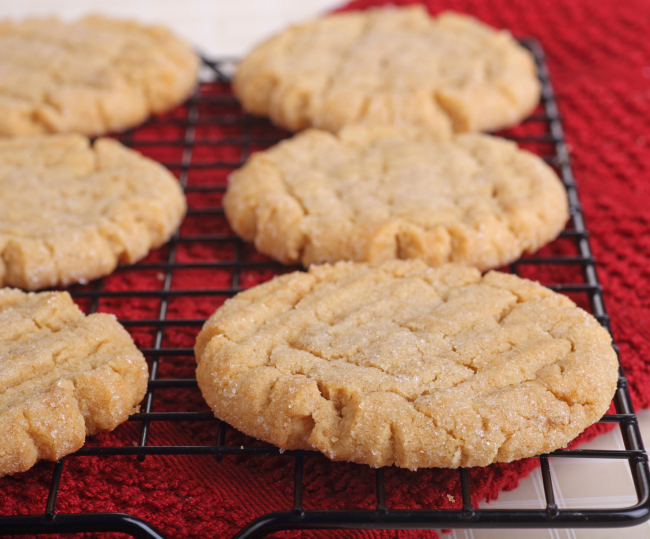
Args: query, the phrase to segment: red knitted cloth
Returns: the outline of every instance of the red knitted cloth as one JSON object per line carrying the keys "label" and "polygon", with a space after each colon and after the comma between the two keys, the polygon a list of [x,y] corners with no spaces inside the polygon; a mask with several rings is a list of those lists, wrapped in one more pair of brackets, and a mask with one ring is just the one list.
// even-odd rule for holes
{"label": "red knitted cloth", "polygon": [[[572,149],[573,168],[579,189],[612,325],[637,408],[650,406],[650,287],[650,237],[645,234],[650,224],[650,184],[648,180],[650,133],[650,18],[645,0],[564,0],[551,3],[526,0],[430,0],[425,3],[434,14],[446,8],[469,13],[494,26],[537,38],[545,49],[568,140]],[[273,511],[292,508],[293,460],[281,456],[227,457],[220,462],[211,457],[149,457],[141,464],[133,457],[72,457],[67,459],[56,508],[60,512],[116,511],[129,513],[148,521],[171,538],[229,537],[255,517]],[[305,508],[373,508],[376,502],[374,495],[374,471],[364,466],[331,462],[317,455],[305,460]],[[436,470],[411,471],[386,469],[387,504],[392,508],[460,508],[461,496],[457,472]],[[28,472],[0,479],[0,534],[2,515],[43,514],[53,463],[40,463]],[[494,499],[502,489],[510,489],[537,464],[533,459],[469,471],[475,499]],[[216,441],[215,423],[157,423],[152,426],[150,445],[210,445]],[[198,269],[174,270],[172,289],[228,288],[231,284],[231,270]],[[157,318],[161,304],[155,297],[101,299],[98,309],[118,314],[123,319]],[[159,290],[163,284],[159,270],[121,270],[104,281],[107,290]],[[166,318],[206,318],[225,298],[216,294],[209,297],[171,297]],[[182,262],[232,260],[235,251],[229,243],[179,243],[176,259]],[[153,410],[208,411],[197,390],[157,390]],[[186,218],[180,234],[210,234],[230,232],[222,216],[193,215]],[[434,532],[410,531],[305,532],[312,537],[435,537]],[[129,422],[112,433],[94,437],[88,445],[130,445],[137,441],[140,424]],[[193,163],[240,159],[238,147],[206,145],[194,148]],[[193,357],[169,357],[161,360],[158,378],[193,377]],[[174,326],[164,332],[163,347],[192,347],[198,326]],[[182,127],[151,127],[135,131],[134,141],[163,141],[184,136]],[[227,169],[191,170],[189,185],[225,185]],[[135,147],[161,162],[181,161],[182,147]],[[194,192],[187,195],[191,208],[214,207],[220,203],[221,193]],[[236,127],[205,125],[196,130],[197,140],[240,134]],[[129,327],[140,347],[153,347],[155,339],[154,327]],[[526,276],[549,282],[564,279],[568,270],[529,270]],[[242,285],[249,286],[270,278],[271,272],[246,271],[241,275]],[[235,432],[226,440],[229,445],[257,443]],[[168,247],[149,256],[147,262],[168,260]],[[204,90],[213,96],[229,92],[224,85],[214,85]],[[348,7],[358,9],[381,2],[357,0]],[[544,252],[564,252],[561,241]],[[215,104],[201,113],[218,114],[220,105]],[[183,106],[169,116],[185,117],[187,110]],[[603,426],[591,429],[583,438],[593,436]],[[298,532],[284,532],[281,537],[297,536]]]}

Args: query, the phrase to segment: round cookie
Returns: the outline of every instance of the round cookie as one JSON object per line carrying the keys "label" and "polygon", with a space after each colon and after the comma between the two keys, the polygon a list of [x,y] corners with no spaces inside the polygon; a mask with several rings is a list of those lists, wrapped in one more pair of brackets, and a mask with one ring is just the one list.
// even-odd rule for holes
{"label": "round cookie", "polygon": [[540,88],[533,57],[506,32],[496,30],[468,16],[447,12],[432,19],[422,6],[397,7],[334,14],[288,29],[257,46],[240,64],[233,81],[233,90],[245,109],[254,114],[268,116],[275,124],[294,131],[310,126],[335,131],[348,124],[363,121],[397,124],[416,124],[442,133],[493,130],[516,124],[531,112],[539,101]]}
{"label": "round cookie", "polygon": [[185,199],[177,180],[165,168],[110,139],[97,140],[92,147],[85,137],[78,135],[51,135],[34,137],[22,137],[0,140],[0,286],[13,286],[30,290],[85,281],[112,273],[118,263],[130,264],[144,257],[150,250],[166,242],[179,225],[185,213]]}
{"label": "round cookie", "polygon": [[72,22],[64,22],[54,18],[33,18],[18,22],[0,21],[0,135],[26,135],[62,132],[72,132],[95,135],[122,130],[142,123],[150,114],[167,111],[186,99],[196,84],[199,61],[192,49],[166,29],[94,15]]}
{"label": "round cookie", "polygon": [[195,347],[199,388],[216,416],[245,433],[287,449],[318,449],[330,458],[380,466],[395,465],[406,468],[483,466],[546,453],[564,446],[607,411],[617,385],[617,361],[608,332],[569,299],[538,284],[508,274],[491,272],[482,277],[477,269],[449,264],[434,269],[415,259],[372,265],[344,262],[287,274],[241,293],[225,303],[204,325]]}
{"label": "round cookie", "polygon": [[254,154],[245,166],[233,173],[223,202],[226,215],[234,231],[248,241],[253,241],[258,250],[285,263],[301,262],[304,266],[341,260],[376,261],[397,258],[420,258],[433,265],[449,262],[466,263],[486,270],[514,261],[525,251],[534,251],[556,237],[564,227],[568,216],[568,205],[566,192],[555,172],[538,157],[501,138],[477,134],[461,134],[446,140],[419,129],[359,124],[346,127],[336,134],[314,129],[307,130],[265,151]]}
{"label": "round cookie", "polygon": [[83,315],[66,292],[25,293],[16,289],[0,288],[0,476],[28,470],[40,459],[55,461],[81,448],[87,435],[113,430],[135,412],[146,391],[148,375],[147,363],[129,335],[111,314]]}

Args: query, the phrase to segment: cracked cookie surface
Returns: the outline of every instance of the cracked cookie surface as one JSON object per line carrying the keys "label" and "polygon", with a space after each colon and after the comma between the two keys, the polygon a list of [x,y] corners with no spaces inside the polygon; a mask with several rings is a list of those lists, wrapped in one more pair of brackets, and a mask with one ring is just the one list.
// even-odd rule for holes
{"label": "cracked cookie surface", "polygon": [[123,130],[141,123],[152,113],[159,113],[169,110],[187,98],[196,84],[199,63],[197,56],[190,47],[164,28],[151,26],[93,15],[74,22],[64,22],[54,18],[33,18],[18,22],[0,21],[0,135],[28,135],[61,132],[72,132],[94,135]]}
{"label": "cracked cookie surface", "polygon": [[3,288],[0,294],[0,476],[28,470],[39,459],[55,461],[81,448],[87,435],[113,430],[135,412],[146,391],[148,372],[145,360],[126,331],[111,314],[96,314],[84,316],[66,292],[25,293],[15,289]]}
{"label": "cracked cookie surface", "polygon": [[310,126],[336,131],[345,125],[361,121],[420,125],[437,132],[489,131],[516,124],[533,110],[539,100],[540,86],[532,56],[506,32],[496,30],[470,17],[449,12],[432,19],[421,6],[398,8],[393,7],[335,14],[288,29],[257,46],[240,64],[233,81],[233,90],[248,112],[269,117],[275,124],[294,131]]}
{"label": "cracked cookie surface", "polygon": [[22,137],[0,140],[0,286],[13,286],[30,290],[85,281],[109,274],[119,263],[130,264],[144,257],[150,250],[166,242],[179,225],[185,213],[185,199],[177,180],[164,167],[110,139],[99,139],[91,146],[87,138],[79,135],[48,135],[36,137]]}
{"label": "cracked cookie surface", "polygon": [[232,174],[223,204],[229,222],[236,233],[255,244],[258,250],[286,263],[314,264],[347,260],[370,262],[395,258],[420,258],[433,265],[449,262],[466,263],[486,270],[514,261],[525,251],[534,251],[556,237],[564,227],[569,214],[566,192],[555,172],[538,157],[501,138],[478,134],[462,134],[447,139],[420,129],[357,124],[346,127],[336,134],[312,128],[251,157],[246,165]]}
{"label": "cracked cookie surface", "polygon": [[591,315],[576,307],[571,300],[538,284],[508,274],[491,272],[482,277],[477,269],[450,264],[433,269],[416,260],[387,262],[377,265],[342,262],[284,275],[241,293],[225,303],[204,325],[195,347],[199,388],[217,416],[245,433],[287,449],[318,449],[330,458],[380,466],[395,464],[404,468],[484,466],[549,452],[564,446],[605,413],[616,389],[618,364],[609,335]]}

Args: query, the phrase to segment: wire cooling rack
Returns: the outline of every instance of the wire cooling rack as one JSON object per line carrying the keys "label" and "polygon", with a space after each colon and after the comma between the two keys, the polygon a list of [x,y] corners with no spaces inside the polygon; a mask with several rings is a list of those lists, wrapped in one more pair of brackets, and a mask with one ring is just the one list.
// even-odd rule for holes
{"label": "wire cooling rack", "polygon": [[[163,397],[168,391],[200,398],[193,372],[192,338],[176,339],[173,334],[194,335],[215,306],[255,282],[288,269],[253,252],[228,230],[220,203],[229,172],[243,164],[250,152],[270,145],[288,136],[264,121],[243,114],[229,91],[227,72],[229,61],[205,61],[199,90],[184,106],[167,116],[157,118],[119,137],[125,144],[160,161],[177,175],[188,199],[189,210],[185,222],[167,246],[133,267],[119,269],[113,276],[70,289],[74,299],[88,312],[102,311],[117,312],[122,323],[130,330],[150,363],[149,387],[140,411],[129,419],[133,440],[94,444],[91,439],[79,452],[56,463],[49,479],[49,492],[43,501],[44,513],[0,516],[0,534],[12,535],[116,531],[144,538],[163,538],[154,520],[148,522],[125,513],[57,512],[57,497],[63,485],[66,461],[92,456],[108,459],[130,454],[140,460],[168,455],[183,456],[212,455],[218,460],[227,455],[278,455],[279,449],[265,445],[229,443],[238,433],[208,412],[183,411],[173,398]],[[285,452],[293,462],[293,502],[285,509],[254,518],[233,537],[242,538],[259,537],[277,530],[330,528],[351,529],[608,527],[636,525],[650,518],[650,473],[625,378],[621,373],[614,401],[615,410],[600,421],[619,428],[626,450],[591,450],[567,449],[539,457],[546,505],[539,509],[477,508],[473,503],[468,470],[458,469],[463,507],[452,509],[392,509],[387,502],[384,468],[375,471],[376,506],[369,509],[306,509],[302,499],[305,482],[304,463],[310,452]],[[567,294],[596,317],[609,330],[609,322],[570,165],[557,106],[541,48],[534,40],[521,42],[534,53],[543,87],[541,108],[521,126],[504,134],[542,157],[557,170],[568,192],[571,216],[569,226],[554,243],[533,256],[526,256],[505,269],[525,277],[537,278],[555,290]],[[548,457],[591,459],[594,473],[598,473],[600,459],[623,459],[629,464],[638,501],[630,507],[567,509],[558,508]],[[209,424],[216,434],[213,444],[197,445],[152,442],[152,428],[160,423]],[[196,317],[176,316],[195,303]],[[210,307],[201,311],[201,299],[211,298]],[[185,365],[179,370],[164,370],[169,365]],[[128,302],[129,312],[120,308]],[[137,277],[137,288],[131,283]]]}

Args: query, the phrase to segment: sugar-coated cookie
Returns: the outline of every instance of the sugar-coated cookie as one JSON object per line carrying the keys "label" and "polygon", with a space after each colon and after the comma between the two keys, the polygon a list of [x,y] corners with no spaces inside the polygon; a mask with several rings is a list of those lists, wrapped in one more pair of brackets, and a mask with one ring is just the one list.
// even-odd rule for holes
{"label": "sugar-coated cookie", "polygon": [[83,315],[66,292],[24,293],[18,289],[0,288],[0,476],[28,470],[38,459],[56,460],[77,450],[84,444],[86,435],[112,430],[135,412],[146,391],[148,373],[146,361],[126,331],[111,314]]}
{"label": "sugar-coated cookie", "polygon": [[0,135],[25,135],[68,132],[96,135],[122,130],[140,124],[152,113],[165,112],[185,100],[196,85],[199,61],[192,49],[167,29],[94,15],[72,22],[65,22],[53,17],[0,22]]}
{"label": "sugar-coated cookie", "polygon": [[225,303],[204,325],[195,347],[199,388],[216,416],[245,433],[287,449],[318,449],[330,458],[378,466],[395,465],[406,468],[483,466],[546,453],[565,446],[588,426],[599,420],[609,407],[617,384],[617,359],[608,333],[595,319],[566,297],[528,280],[495,271],[482,276],[477,269],[451,264],[432,269],[421,261],[395,261],[374,265],[342,262],[287,274],[241,293]]}
{"label": "sugar-coated cookie", "polygon": [[291,27],[259,45],[241,63],[233,80],[233,90],[248,112],[269,117],[275,124],[294,131],[311,126],[336,131],[347,124],[364,121],[397,124],[416,124],[441,133],[493,130],[516,124],[530,113],[539,101],[540,87],[532,55],[515,41],[509,33],[495,30],[471,17],[448,12],[432,18],[421,6],[383,8],[333,14],[311,22]]}
{"label": "sugar-coated cookie", "polygon": [[556,173],[538,157],[501,138],[479,134],[461,134],[447,139],[413,127],[373,126],[362,124],[348,126],[336,134],[311,128],[265,151],[254,154],[245,166],[232,174],[224,202],[226,215],[234,231],[248,241],[254,242],[258,250],[285,263],[331,263],[339,260],[376,261],[397,258],[420,258],[431,264],[455,262],[473,265],[485,270],[515,261],[524,251],[534,251],[559,235],[569,217],[566,191]]}
{"label": "sugar-coated cookie", "polygon": [[153,248],[165,243],[177,228],[185,213],[185,198],[178,182],[166,168],[110,139],[98,139],[93,145],[82,135],[46,135],[42,136],[0,139],[0,286],[12,286],[31,290],[86,281],[111,273],[119,263],[130,264],[144,257]]}

